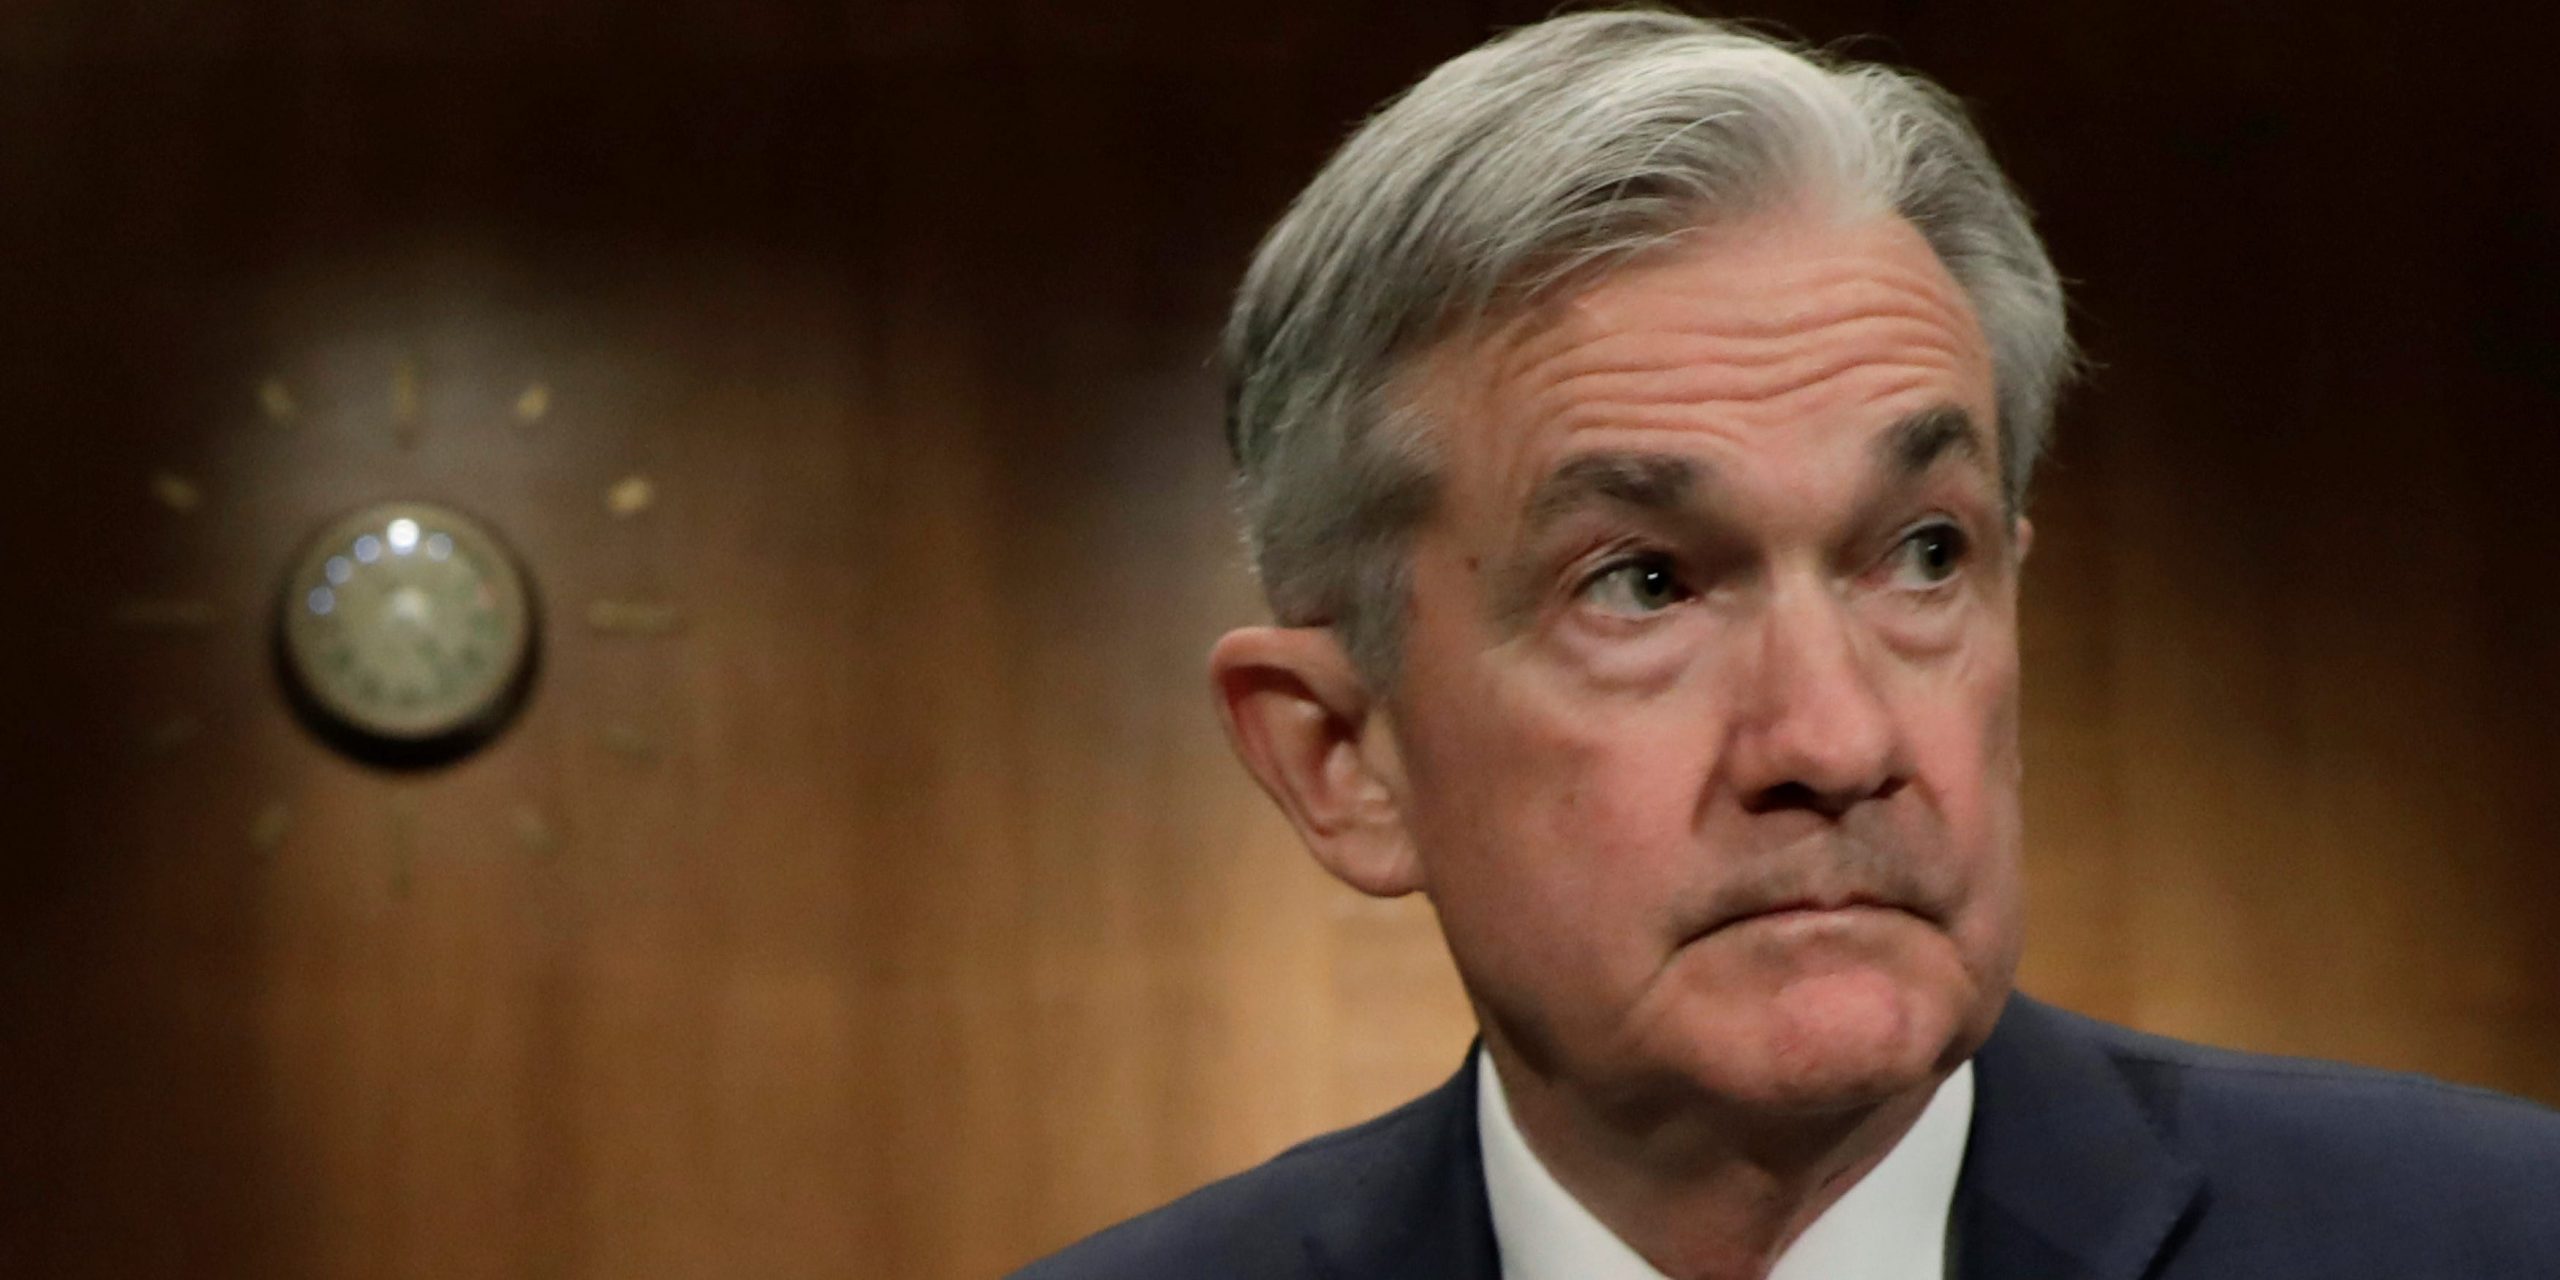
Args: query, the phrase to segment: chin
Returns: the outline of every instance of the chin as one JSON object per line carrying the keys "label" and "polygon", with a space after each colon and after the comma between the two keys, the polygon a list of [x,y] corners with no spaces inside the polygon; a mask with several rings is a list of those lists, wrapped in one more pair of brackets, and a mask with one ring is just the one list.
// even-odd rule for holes
{"label": "chin", "polygon": [[1968,985],[1926,965],[1912,967],[1863,959],[1854,962],[1790,965],[1783,972],[1761,974],[1769,981],[1726,988],[1696,1005],[1680,1033],[1692,1081],[1738,1105],[1773,1114],[1818,1114],[1865,1108],[1929,1086],[1970,1053],[1978,1036]]}
{"label": "chin", "polygon": [[1756,1052],[1744,1052],[1752,1076],[1761,1101],[1775,1110],[1829,1111],[1873,1105],[1929,1085],[1960,1058],[1961,1019],[1941,1001],[1874,970],[1813,975],[1787,984],[1766,1002],[1748,1039],[1757,1040]]}

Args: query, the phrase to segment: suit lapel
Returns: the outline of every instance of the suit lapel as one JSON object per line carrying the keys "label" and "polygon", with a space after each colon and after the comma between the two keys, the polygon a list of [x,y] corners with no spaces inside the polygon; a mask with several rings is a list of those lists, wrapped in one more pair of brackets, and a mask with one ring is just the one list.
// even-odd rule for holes
{"label": "suit lapel", "polygon": [[2201,1175],[2168,1146],[2135,1093],[2076,1017],[2017,995],[1975,1059],[1978,1102],[1950,1225],[1953,1280],[2134,1280],[2150,1272],[2173,1233],[2198,1201]]}
{"label": "suit lapel", "polygon": [[[1975,1060],[1977,1104],[1950,1223],[1950,1280],[2136,1280],[2151,1272],[2176,1230],[2198,1204],[2202,1177],[2165,1142],[2142,1102],[2077,1017],[2017,995]],[[1476,1119],[1475,1074],[1470,1061],[1369,1146],[1358,1172],[1303,1240],[1314,1272],[1334,1280],[1499,1280],[1499,1266],[1485,1194]]]}
{"label": "suit lapel", "polygon": [[1328,1212],[1308,1231],[1303,1244],[1316,1273],[1337,1280],[1498,1280],[1499,1268],[1485,1192],[1476,1120],[1475,1074],[1472,1054],[1452,1079],[1412,1105],[1403,1121],[1371,1143],[1368,1158]]}

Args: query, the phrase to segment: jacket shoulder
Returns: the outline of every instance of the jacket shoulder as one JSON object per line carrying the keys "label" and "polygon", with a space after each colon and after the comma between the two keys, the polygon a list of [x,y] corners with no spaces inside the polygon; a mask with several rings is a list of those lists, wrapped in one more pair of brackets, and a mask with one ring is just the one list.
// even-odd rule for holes
{"label": "jacket shoulder", "polygon": [[1212,1275],[1235,1280],[1292,1280],[1321,1274],[1307,1247],[1307,1234],[1322,1220],[1362,1201],[1361,1187],[1398,1153],[1432,1141],[1448,1103],[1446,1087],[1363,1123],[1309,1139],[1259,1165],[1207,1185],[1161,1207],[1105,1229],[1015,1272],[1009,1280],[1134,1280]]}
{"label": "jacket shoulder", "polygon": [[2560,1159],[2560,1111],[2514,1096],[2419,1075],[2320,1060],[2253,1053],[2192,1043],[2064,1014],[2083,1025],[2125,1079],[2190,1150],[2198,1140],[2211,1149],[2224,1140],[2287,1140],[2344,1155],[2363,1150],[2404,1162],[2430,1152],[2451,1160],[2514,1161],[2544,1164]]}
{"label": "jacket shoulder", "polygon": [[2205,1176],[2206,1202],[2193,1227],[2196,1247],[2295,1237],[2276,1246],[2288,1253],[2319,1250],[2314,1235],[2375,1255],[2398,1255],[2439,1267],[2449,1258],[2470,1258],[2480,1265],[2459,1274],[2514,1274],[2508,1266],[2560,1267],[2560,1131],[2560,1112],[2522,1099],[2420,1076],[2320,1061],[2211,1048],[2065,1015],[2076,1021],[2139,1098],[2167,1141]]}

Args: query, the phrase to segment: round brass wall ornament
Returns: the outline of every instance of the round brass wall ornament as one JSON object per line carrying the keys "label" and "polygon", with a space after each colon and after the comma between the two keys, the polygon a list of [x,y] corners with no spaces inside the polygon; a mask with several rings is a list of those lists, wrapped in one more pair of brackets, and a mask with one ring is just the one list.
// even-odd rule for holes
{"label": "round brass wall ornament", "polygon": [[453,509],[424,502],[389,502],[366,507],[329,522],[297,553],[278,601],[276,643],[279,671],[295,710],[325,742],[362,761],[393,766],[438,764],[465,755],[497,736],[522,704],[536,667],[537,609],[529,578],[495,530]]}

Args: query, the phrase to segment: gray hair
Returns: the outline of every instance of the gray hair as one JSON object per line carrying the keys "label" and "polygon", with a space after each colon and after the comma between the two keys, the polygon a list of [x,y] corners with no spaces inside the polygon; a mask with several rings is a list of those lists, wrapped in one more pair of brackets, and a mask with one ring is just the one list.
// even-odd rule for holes
{"label": "gray hair", "polygon": [[1910,221],[1967,296],[1992,349],[2005,494],[2015,509],[2049,429],[2056,392],[2073,364],[2059,283],[2025,210],[1953,97],[1919,76],[1797,48],[1727,24],[1661,11],[1570,14],[1512,32],[1444,64],[1371,118],[1339,149],[1263,240],[1241,287],[1224,337],[1228,433],[1254,567],[1282,624],[1334,626],[1364,677],[1381,690],[1393,682],[1407,601],[1409,533],[1430,514],[1438,494],[1430,432],[1396,391],[1414,358],[1453,332],[1588,282],[1698,228],[1811,196]]}

